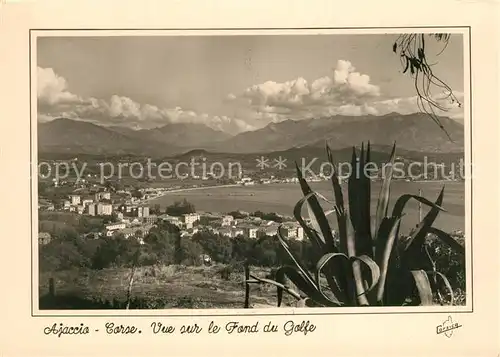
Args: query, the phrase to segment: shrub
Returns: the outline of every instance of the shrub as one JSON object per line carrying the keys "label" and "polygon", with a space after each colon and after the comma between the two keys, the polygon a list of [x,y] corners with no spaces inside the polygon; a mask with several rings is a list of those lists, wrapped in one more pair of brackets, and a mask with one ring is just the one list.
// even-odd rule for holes
{"label": "shrub", "polygon": [[[428,236],[430,232],[457,253],[464,256],[464,248],[448,234],[431,226],[442,209],[444,187],[434,203],[423,197],[407,194],[400,196],[389,212],[390,187],[395,156],[394,146],[385,173],[374,216],[370,213],[371,185],[368,168],[373,167],[370,160],[370,144],[365,151],[363,144],[358,158],[354,147],[351,162],[351,173],[348,179],[348,194],[346,206],[338,177],[334,169],[331,178],[335,199],[333,203],[311,189],[297,165],[297,174],[303,197],[295,206],[294,215],[313,247],[313,272],[309,271],[308,267],[289,246],[278,228],[278,240],[294,264],[279,267],[273,280],[251,276],[258,281],[278,286],[278,306],[281,305],[284,290],[308,306],[357,306],[380,305],[393,306],[410,305],[429,305],[434,303],[436,295],[442,297],[448,295],[448,303],[454,303],[453,292],[446,276],[436,269],[436,265],[428,253]],[[413,199],[431,208],[423,219],[407,237],[400,237],[399,231],[406,204]],[[335,212],[338,225],[338,238],[334,239],[327,215]],[[334,210],[325,213],[319,199],[334,204]],[[311,223],[307,223],[301,212],[305,204]],[[329,163],[334,167],[331,150],[326,146]],[[300,293],[286,285],[287,277],[296,287]]]}

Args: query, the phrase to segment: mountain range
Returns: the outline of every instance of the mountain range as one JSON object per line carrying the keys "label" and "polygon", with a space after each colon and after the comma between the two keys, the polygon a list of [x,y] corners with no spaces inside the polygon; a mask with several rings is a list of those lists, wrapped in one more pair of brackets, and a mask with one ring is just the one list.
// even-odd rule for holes
{"label": "mountain range", "polygon": [[233,136],[210,128],[202,124],[184,123],[170,124],[152,129],[135,130],[124,127],[104,127],[88,122],[61,118],[38,125],[38,147],[40,153],[67,154],[124,155],[128,154],[161,157],[174,156],[196,149],[202,149],[210,152],[243,154],[276,152],[304,148],[323,148],[326,141],[334,151],[369,141],[373,144],[382,146],[391,145],[396,142],[399,149],[419,152],[440,153],[460,153],[464,151],[464,126],[445,116],[440,118],[441,122],[452,140],[425,114],[402,115],[397,112],[382,116],[337,116],[296,121],[290,120],[270,124],[259,130],[244,132]]}

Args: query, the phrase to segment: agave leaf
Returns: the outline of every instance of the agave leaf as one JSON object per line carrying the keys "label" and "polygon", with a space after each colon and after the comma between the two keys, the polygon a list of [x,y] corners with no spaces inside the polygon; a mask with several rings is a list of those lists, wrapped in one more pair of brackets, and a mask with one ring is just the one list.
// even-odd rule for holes
{"label": "agave leaf", "polygon": [[325,253],[319,260],[316,265],[315,275],[316,283],[319,289],[323,294],[320,283],[320,278],[323,267],[326,271],[326,278],[328,282],[330,289],[334,295],[338,299],[346,299],[345,291],[347,288],[345,272],[346,265],[339,262],[337,271],[331,264],[327,265],[331,260],[333,263],[333,259],[343,257],[348,261],[347,255],[340,253]]}
{"label": "agave leaf", "polygon": [[365,306],[369,305],[369,303],[365,294],[366,291],[364,285],[364,281],[362,275],[361,269],[361,265],[359,260],[354,260],[352,263],[352,272],[356,294],[357,300],[359,305],[361,306]]}
{"label": "agave leaf", "polygon": [[300,299],[302,300],[297,301],[296,306],[296,307],[300,308],[309,306],[308,305],[308,303],[310,299],[306,297],[307,298]]}
{"label": "agave leaf", "polygon": [[[313,300],[322,305],[329,306],[341,306],[342,304],[335,296],[331,297],[326,296],[322,291],[320,284],[316,285],[311,285],[301,272],[295,267],[286,266],[279,269],[276,275],[277,277],[277,281],[284,286],[287,286],[284,284],[285,276],[289,278],[292,283],[300,290]],[[282,301],[282,288],[278,288],[278,306],[280,306]]]}
{"label": "agave leaf", "polygon": [[338,224],[339,246],[339,250],[341,253],[348,254],[348,248],[347,250],[348,242],[348,234],[347,223],[348,217],[345,212],[338,209],[337,208],[336,213]]}
{"label": "agave leaf", "polygon": [[418,225],[416,229],[404,243],[403,250],[405,254],[408,253],[411,248],[414,252],[420,249],[424,243],[426,237],[440,210],[439,206],[440,207],[442,203],[444,194],[444,187],[443,187],[434,205],[423,219]]}
{"label": "agave leaf", "polygon": [[465,248],[459,243],[450,235],[439,229],[432,227],[429,229],[429,233],[433,234],[435,235],[445,243],[450,246],[453,250],[461,254],[465,255]]}
{"label": "agave leaf", "polygon": [[454,297],[454,293],[450,283],[446,276],[440,272],[434,271],[428,271],[427,274],[433,276],[436,282],[434,283],[436,291],[440,291],[439,290],[436,277],[440,277],[442,281],[444,286],[448,293],[450,297],[449,305],[453,305]]}
{"label": "agave leaf", "polygon": [[[308,296],[315,296],[317,293],[317,287],[309,282],[300,272],[296,267],[288,266],[283,266],[277,270],[276,275],[276,281],[286,287],[286,277],[288,277],[297,288]],[[284,288],[278,287],[277,291],[278,307],[281,306]]]}
{"label": "agave leaf", "polygon": [[[330,225],[318,200],[316,195],[312,195],[307,199],[308,207],[310,210],[311,218],[314,223],[321,233],[325,242],[329,246],[334,247],[334,241]],[[300,169],[296,163],[297,176],[304,196],[308,195],[309,193],[313,192],[306,180],[303,177]]]}
{"label": "agave leaf", "polygon": [[428,306],[429,305],[433,305],[433,295],[431,285],[428,276],[426,272],[422,270],[412,270],[411,273],[416,287],[418,292],[420,301],[420,305]]}
{"label": "agave leaf", "polygon": [[356,154],[355,148],[353,146],[352,150],[351,167],[351,172],[348,179],[348,190],[349,216],[354,230],[356,230],[359,224],[360,218],[360,207],[358,203],[358,196],[360,193],[359,181],[357,179],[357,170],[359,166],[358,161]]}
{"label": "agave leaf", "polygon": [[281,244],[289,255],[296,266],[304,276],[305,279],[317,289],[319,288],[315,284],[314,280],[308,271],[294,255],[290,248],[284,239],[281,233],[281,228],[282,224],[278,227],[277,234],[278,238]]}
{"label": "agave leaf", "polygon": [[293,212],[294,216],[297,221],[301,226],[303,228],[306,235],[311,241],[311,242],[316,249],[317,254],[320,255],[325,251],[326,247],[323,240],[317,231],[313,229],[306,223],[301,214],[302,208],[305,203],[310,196],[314,195],[314,192],[311,192],[300,199],[296,204]]}
{"label": "agave leaf", "polygon": [[332,210],[325,211],[325,216],[328,216],[336,212],[336,209],[332,209]]}
{"label": "agave leaf", "polygon": [[[301,295],[295,291],[289,288],[283,284],[273,280],[269,279],[262,278],[252,274],[250,274],[251,278],[256,280],[262,283],[270,284],[275,286],[282,291],[284,291],[296,298],[298,300],[302,299]],[[281,303],[279,300],[278,307],[280,307]]]}
{"label": "agave leaf", "polygon": [[427,199],[423,197],[416,195],[408,194],[404,194],[399,197],[395,204],[393,209],[392,216],[396,217],[400,217],[403,215],[403,211],[405,206],[408,202],[410,199],[414,199],[428,206],[437,208],[441,211],[446,212],[446,210]]}
{"label": "agave leaf", "polygon": [[392,178],[395,155],[396,144],[394,144],[392,150],[388,163],[388,166],[385,166],[387,172],[384,174],[383,183],[379,195],[377,203],[377,206],[373,233],[375,241],[378,238],[376,234],[379,228],[383,218],[387,216],[390,194],[390,186]]}
{"label": "agave leaf", "polygon": [[356,256],[356,255],[355,234],[351,220],[350,216],[346,216],[346,246],[347,256],[350,257]]}
{"label": "agave leaf", "polygon": [[[306,200],[307,204],[306,205],[308,213],[308,216],[311,222],[312,228],[317,232],[322,232],[322,230],[316,218],[316,215],[310,203],[309,202],[309,198]],[[313,195],[321,199],[328,203],[333,204],[333,202],[332,202],[322,195],[315,191],[312,191]],[[317,235],[322,239],[323,243],[326,243],[325,240],[322,235]],[[324,211],[323,213],[325,217],[328,215],[328,211]],[[308,197],[311,197],[312,195],[308,195]]]}
{"label": "agave leaf", "polygon": [[[306,207],[308,215],[308,217],[311,223],[312,228],[317,232],[321,232],[321,228],[315,216],[315,214],[310,204],[306,201]],[[327,244],[326,243],[324,236],[321,234],[317,235],[319,236],[323,243]]]}
{"label": "agave leaf", "polygon": [[356,241],[356,250],[358,255],[367,255],[371,257],[373,256],[370,214],[371,192],[370,187],[371,181],[367,174],[367,165],[369,162],[370,150],[369,143],[365,154],[364,143],[362,143],[359,164],[359,177],[357,177],[359,191],[357,196],[359,211],[358,225],[355,229]]}
{"label": "agave leaf", "polygon": [[380,277],[377,292],[377,301],[382,303],[385,290],[385,285],[389,268],[389,263],[390,259],[393,254],[395,246],[394,243],[398,234],[400,223],[400,218],[393,217],[389,218],[384,218],[380,226],[378,234],[377,245],[375,251],[375,258],[380,270]]}
{"label": "agave leaf", "polygon": [[[316,230],[309,227],[302,217],[300,213],[303,205],[309,197],[316,194],[315,192],[311,192],[302,198],[296,205],[294,211],[294,215],[297,220],[304,230],[306,234],[312,242],[316,248],[316,252],[318,256],[318,260],[321,255],[332,252],[336,253],[338,250],[334,244],[330,246],[325,244]],[[331,290],[335,294],[339,296],[343,296],[342,290],[345,290],[345,285],[342,281],[338,281],[334,278],[333,274],[327,274],[326,277]],[[326,212],[325,216],[330,213]]]}
{"label": "agave leaf", "polygon": [[349,258],[344,254],[340,253],[327,253],[320,258],[316,265],[316,272],[315,270],[316,276],[316,283],[319,288],[320,282],[319,283],[321,272],[325,265],[334,259],[337,259],[342,258],[348,261]]}
{"label": "agave leaf", "polygon": [[370,273],[370,279],[367,287],[364,293],[368,293],[369,292],[378,284],[380,277],[380,271],[379,267],[374,260],[370,257],[366,255],[362,255],[358,257],[352,257],[351,260],[358,260],[366,265],[367,268]]}
{"label": "agave leaf", "polygon": [[326,148],[328,159],[329,161],[332,166],[332,175],[331,180],[334,192],[335,200],[335,205],[342,213],[344,210],[344,200],[342,190],[337,173],[335,169],[335,165],[333,161],[333,158],[332,153],[330,147],[326,144]]}

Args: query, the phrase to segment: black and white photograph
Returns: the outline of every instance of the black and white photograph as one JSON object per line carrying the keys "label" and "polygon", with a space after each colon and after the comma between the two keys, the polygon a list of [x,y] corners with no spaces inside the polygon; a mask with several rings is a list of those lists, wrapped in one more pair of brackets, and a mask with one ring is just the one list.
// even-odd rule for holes
{"label": "black and white photograph", "polygon": [[37,174],[33,188],[33,280],[37,310],[106,310],[339,308],[370,307],[471,309],[471,224],[470,101],[467,30],[454,28],[389,28],[380,30],[306,31],[168,32],[130,31],[103,36],[99,31],[31,32],[31,78],[33,111],[31,133]]}

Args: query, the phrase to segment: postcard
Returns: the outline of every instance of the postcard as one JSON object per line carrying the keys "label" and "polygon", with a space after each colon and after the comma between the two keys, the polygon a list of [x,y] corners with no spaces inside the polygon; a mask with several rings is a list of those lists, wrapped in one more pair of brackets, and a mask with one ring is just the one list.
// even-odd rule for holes
{"label": "postcard", "polygon": [[3,315],[8,323],[0,341],[1,356],[48,355],[243,355],[427,355],[498,355],[498,309],[498,168],[498,131],[495,45],[498,32],[491,3],[453,4],[445,15],[438,11],[446,2],[409,10],[387,1],[385,7],[362,1],[360,13],[350,4],[341,10],[350,16],[339,18],[339,7],[327,2],[191,2],[154,3],[68,2],[11,3],[4,5],[2,77],[4,130],[2,134],[4,249],[2,274],[6,289]]}

